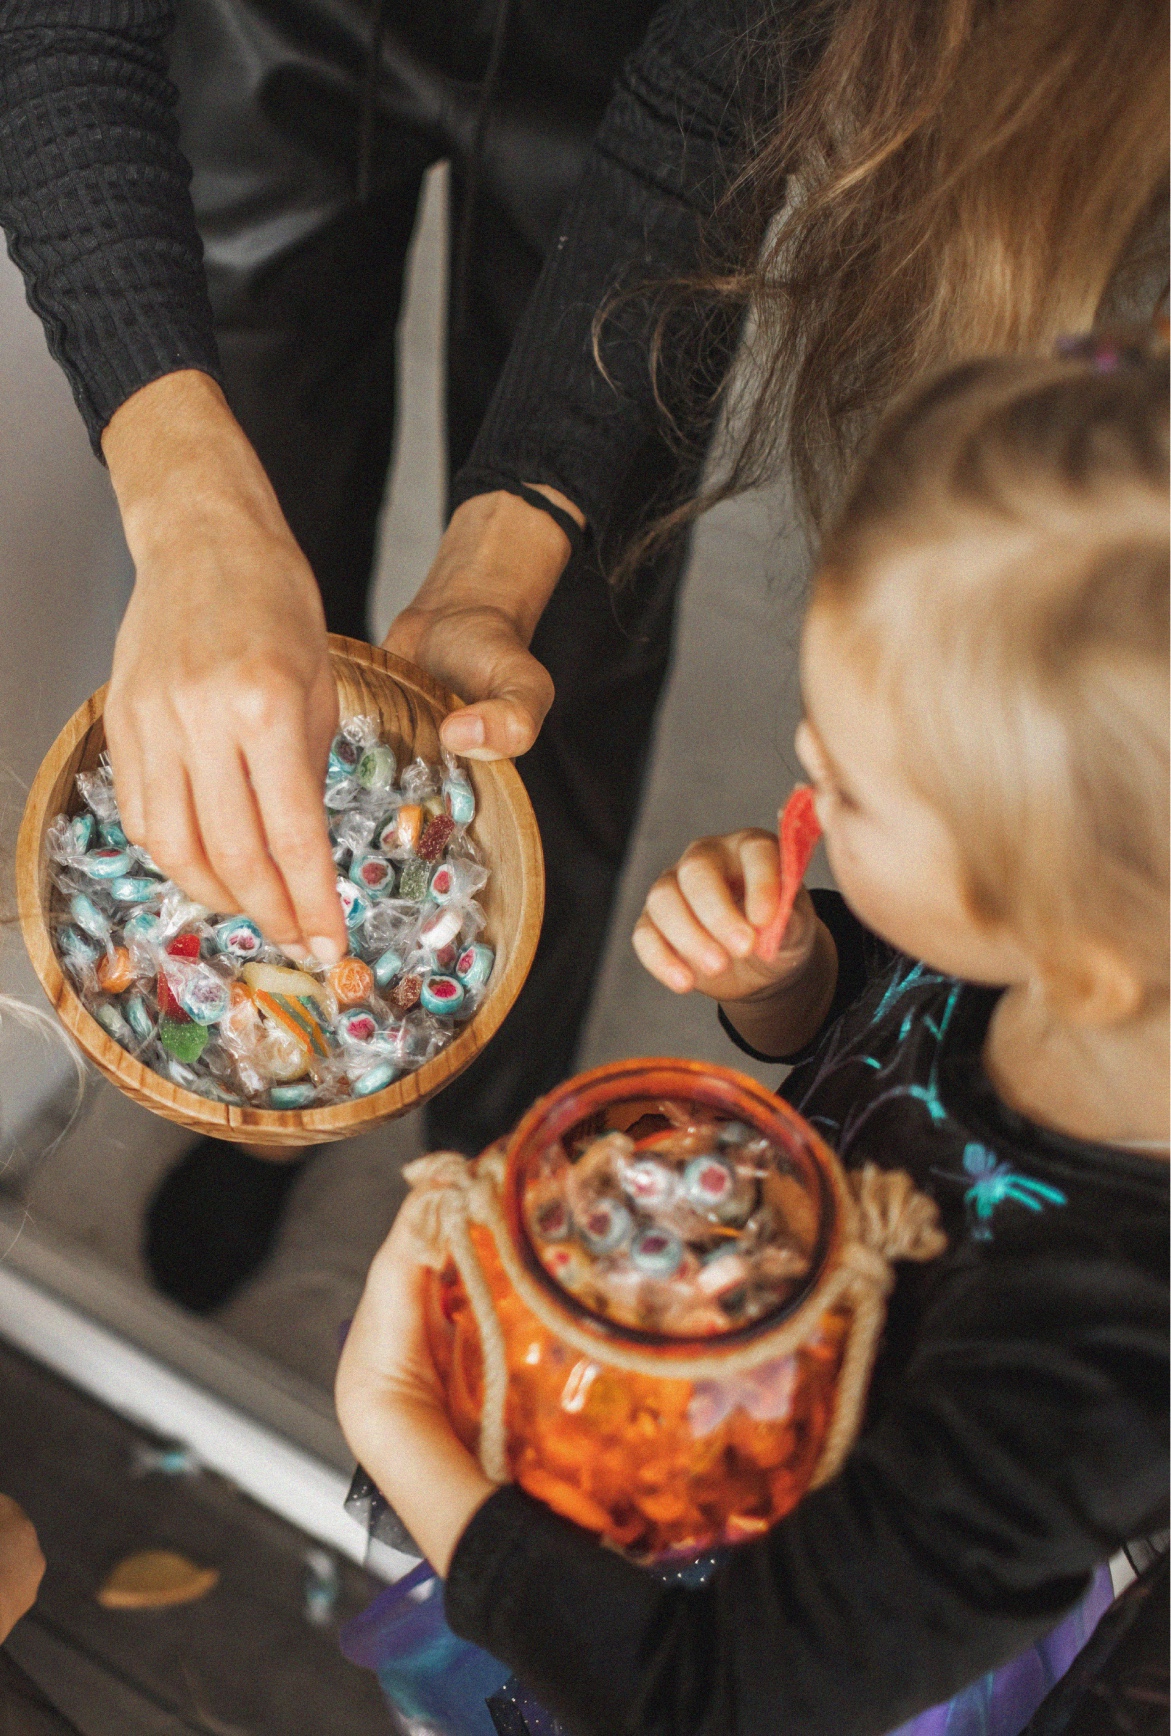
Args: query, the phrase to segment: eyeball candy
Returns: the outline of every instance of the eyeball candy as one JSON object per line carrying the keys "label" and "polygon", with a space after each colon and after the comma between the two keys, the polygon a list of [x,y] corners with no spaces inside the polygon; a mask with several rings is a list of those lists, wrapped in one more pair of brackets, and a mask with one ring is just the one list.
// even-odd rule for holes
{"label": "eyeball candy", "polygon": [[432,975],[424,979],[420,988],[420,1003],[425,1010],[434,1014],[454,1015],[461,1009],[465,996],[465,989],[455,978],[444,975]]}
{"label": "eyeball candy", "polygon": [[338,872],[337,889],[351,938],[350,955],[329,971],[291,969],[248,916],[217,917],[185,896],[122,828],[108,761],[75,780],[85,809],[52,820],[45,836],[53,887],[51,924],[58,954],[83,1000],[113,1038],[172,1081],[212,1099],[289,1111],[371,1094],[432,1057],[477,1006],[494,964],[493,948],[478,938],[485,917],[473,898],[488,878],[468,829],[475,816],[474,792],[464,769],[448,755],[442,769],[415,758],[396,782],[397,760],[374,718],[348,718],[331,745],[323,798]]}
{"label": "eyeball candy", "polygon": [[264,946],[263,936],[258,926],[246,916],[236,916],[218,924],[213,931],[217,945],[222,952],[237,960],[246,961],[256,958]]}
{"label": "eyeball candy", "polygon": [[535,1253],[549,1276],[615,1323],[670,1336],[704,1337],[735,1330],[778,1310],[809,1271],[813,1247],[809,1226],[817,1211],[785,1166],[784,1156],[763,1135],[741,1123],[720,1123],[707,1111],[691,1120],[681,1106],[663,1104],[682,1117],[673,1127],[665,1113],[651,1133],[612,1131],[578,1142],[571,1157],[557,1141],[525,1183],[523,1216]]}
{"label": "eyeball candy", "polygon": [[349,872],[349,879],[371,898],[394,890],[395,873],[393,864],[385,857],[376,853],[359,853],[354,856]]}
{"label": "eyeball candy", "polygon": [[460,953],[455,963],[455,975],[468,991],[476,991],[485,986],[491,975],[495,960],[494,949],[487,944],[474,942]]}
{"label": "eyeball candy", "polygon": [[335,1027],[343,1042],[350,1043],[366,1044],[372,1041],[378,1032],[378,1024],[373,1014],[367,1008],[354,1008],[340,1015]]}
{"label": "eyeball candy", "polygon": [[340,731],[331,744],[328,759],[326,778],[327,787],[354,776],[362,756],[362,747]]}

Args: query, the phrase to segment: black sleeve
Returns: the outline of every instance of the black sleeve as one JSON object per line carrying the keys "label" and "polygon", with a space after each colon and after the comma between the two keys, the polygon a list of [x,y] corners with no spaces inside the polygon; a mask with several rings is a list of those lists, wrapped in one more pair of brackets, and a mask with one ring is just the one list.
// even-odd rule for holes
{"label": "black sleeve", "polygon": [[668,1587],[513,1487],[497,1492],[473,1519],[455,1552],[447,1587],[447,1614],[454,1631],[497,1655],[580,1736],[879,1736],[1008,1659],[1050,1630],[1085,1592],[1091,1570],[1129,1537],[1166,1522],[1166,1283],[1117,1265],[1048,1257],[1017,1260],[989,1295],[987,1273],[957,1261],[924,1319],[922,1334],[895,1401],[862,1437],[837,1480],[809,1495],[761,1541],[732,1551],[704,1588]]}
{"label": "black sleeve", "polygon": [[719,1024],[737,1048],[757,1061],[793,1066],[807,1058],[819,1044],[825,1032],[861,995],[882,956],[889,960],[889,949],[861,924],[838,891],[822,888],[810,888],[810,895],[817,915],[829,931],[835,943],[838,971],[833,999],[819,1029],[800,1050],[786,1056],[769,1056],[750,1045],[735,1028],[721,1006],[718,1010]]}
{"label": "black sleeve", "polygon": [[44,323],[50,350],[64,369],[98,455],[101,432],[116,409],[137,389],[166,373],[193,367],[218,377],[218,361],[199,239],[189,193],[190,169],[180,151],[164,46],[174,18],[171,0],[0,0],[0,214],[11,256],[24,275],[29,303]]}
{"label": "black sleeve", "polygon": [[[513,342],[512,349],[469,461],[454,482],[452,505],[498,486],[501,478],[554,485],[582,509],[594,538],[604,538],[625,480],[639,471],[640,456],[663,432],[651,374],[651,345],[659,307],[656,284],[699,269],[705,224],[726,188],[742,147],[747,83],[742,52],[748,0],[672,0],[655,14],[643,44],[622,73],[561,228]],[[683,417],[699,369],[707,382],[722,380],[734,350],[740,321],[694,301],[672,318],[661,385],[669,411]],[[605,375],[593,358],[593,318],[616,290],[637,291],[604,322],[599,346]],[[692,423],[693,444],[700,443],[711,417]]]}

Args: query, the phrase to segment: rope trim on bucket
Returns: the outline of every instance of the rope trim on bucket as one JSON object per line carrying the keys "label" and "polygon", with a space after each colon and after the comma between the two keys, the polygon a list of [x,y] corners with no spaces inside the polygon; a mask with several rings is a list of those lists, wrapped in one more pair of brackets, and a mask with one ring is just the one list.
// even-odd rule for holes
{"label": "rope trim on bucket", "polygon": [[933,1200],[916,1190],[908,1174],[868,1164],[848,1177],[834,1159],[830,1177],[844,1233],[836,1265],[825,1271],[801,1307],[772,1330],[734,1348],[726,1346],[688,1356],[667,1356],[593,1332],[556,1303],[519,1260],[501,1205],[506,1165],[503,1147],[496,1145],[472,1162],[453,1152],[438,1152],[410,1163],[403,1172],[413,1191],[404,1206],[422,1263],[437,1271],[451,1258],[465,1288],[480,1337],[484,1387],[478,1454],[485,1474],[496,1483],[509,1482],[505,1417],[508,1377],[505,1340],[469,1226],[475,1222],[488,1229],[505,1273],[519,1298],[549,1332],[604,1366],[652,1378],[717,1381],[799,1350],[827,1312],[843,1304],[852,1310],[833,1414],[812,1484],[815,1488],[837,1474],[857,1435],[893,1278],[893,1260],[932,1260],[947,1247]]}

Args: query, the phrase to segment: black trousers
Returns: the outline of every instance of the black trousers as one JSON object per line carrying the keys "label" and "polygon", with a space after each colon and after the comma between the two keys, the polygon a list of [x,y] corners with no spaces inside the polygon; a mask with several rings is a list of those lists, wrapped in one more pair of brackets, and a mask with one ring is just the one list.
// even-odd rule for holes
{"label": "black trousers", "polygon": [[[320,0],[330,28],[309,28],[313,5],[273,6],[262,0],[183,0],[172,59],[229,400],[256,448],[320,585],[330,629],[364,638],[377,520],[394,442],[396,332],[422,175],[441,156],[453,160],[452,235],[470,220],[461,310],[449,315],[446,402],[449,476],[467,456],[555,226],[558,188],[568,194],[600,113],[559,117],[548,148],[516,164],[506,200],[483,181],[465,220],[467,106],[475,95],[420,67],[387,38],[367,199],[355,196],[362,77],[361,35],[338,30],[339,0]],[[569,1072],[606,934],[615,888],[639,799],[654,714],[669,662],[677,586],[684,558],[680,547],[615,597],[595,564],[572,562],[537,630],[532,649],[552,675],[557,697],[537,744],[518,764],[539,820],[548,874],[546,918],[533,971],[512,1013],[477,1062],[429,1105],[431,1142],[472,1153],[509,1128],[534,1099]],[[666,447],[650,443],[641,475],[630,479],[631,512],[668,480],[675,462]],[[556,112],[556,90],[533,91],[536,112]]]}

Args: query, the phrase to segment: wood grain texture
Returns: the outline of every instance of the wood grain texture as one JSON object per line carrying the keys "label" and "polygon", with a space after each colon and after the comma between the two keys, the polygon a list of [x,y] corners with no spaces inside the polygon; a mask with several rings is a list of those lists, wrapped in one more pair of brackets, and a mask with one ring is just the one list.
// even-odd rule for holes
{"label": "wood grain texture", "polygon": [[[476,794],[477,813],[471,832],[484,851],[491,878],[479,899],[487,916],[486,936],[496,948],[495,970],[485,1000],[449,1046],[417,1070],[373,1096],[306,1111],[277,1111],[209,1102],[159,1076],[119,1046],[88,1013],[58,963],[46,918],[51,888],[43,836],[57,813],[78,811],[76,772],[94,768],[105,745],[102,714],[106,691],[103,686],[74,714],[51,747],[29,791],[17,844],[16,877],[19,916],[28,953],[45,992],[78,1046],[110,1082],[145,1107],[204,1136],[293,1147],[349,1137],[424,1103],[467,1067],[497,1030],[519,994],[534,958],[544,907],[544,864],[537,824],[525,789],[512,762],[464,762]],[[376,714],[401,766],[417,755],[432,762],[439,759],[439,724],[460,701],[414,665],[362,642],[330,634],[330,651],[342,717]]]}

